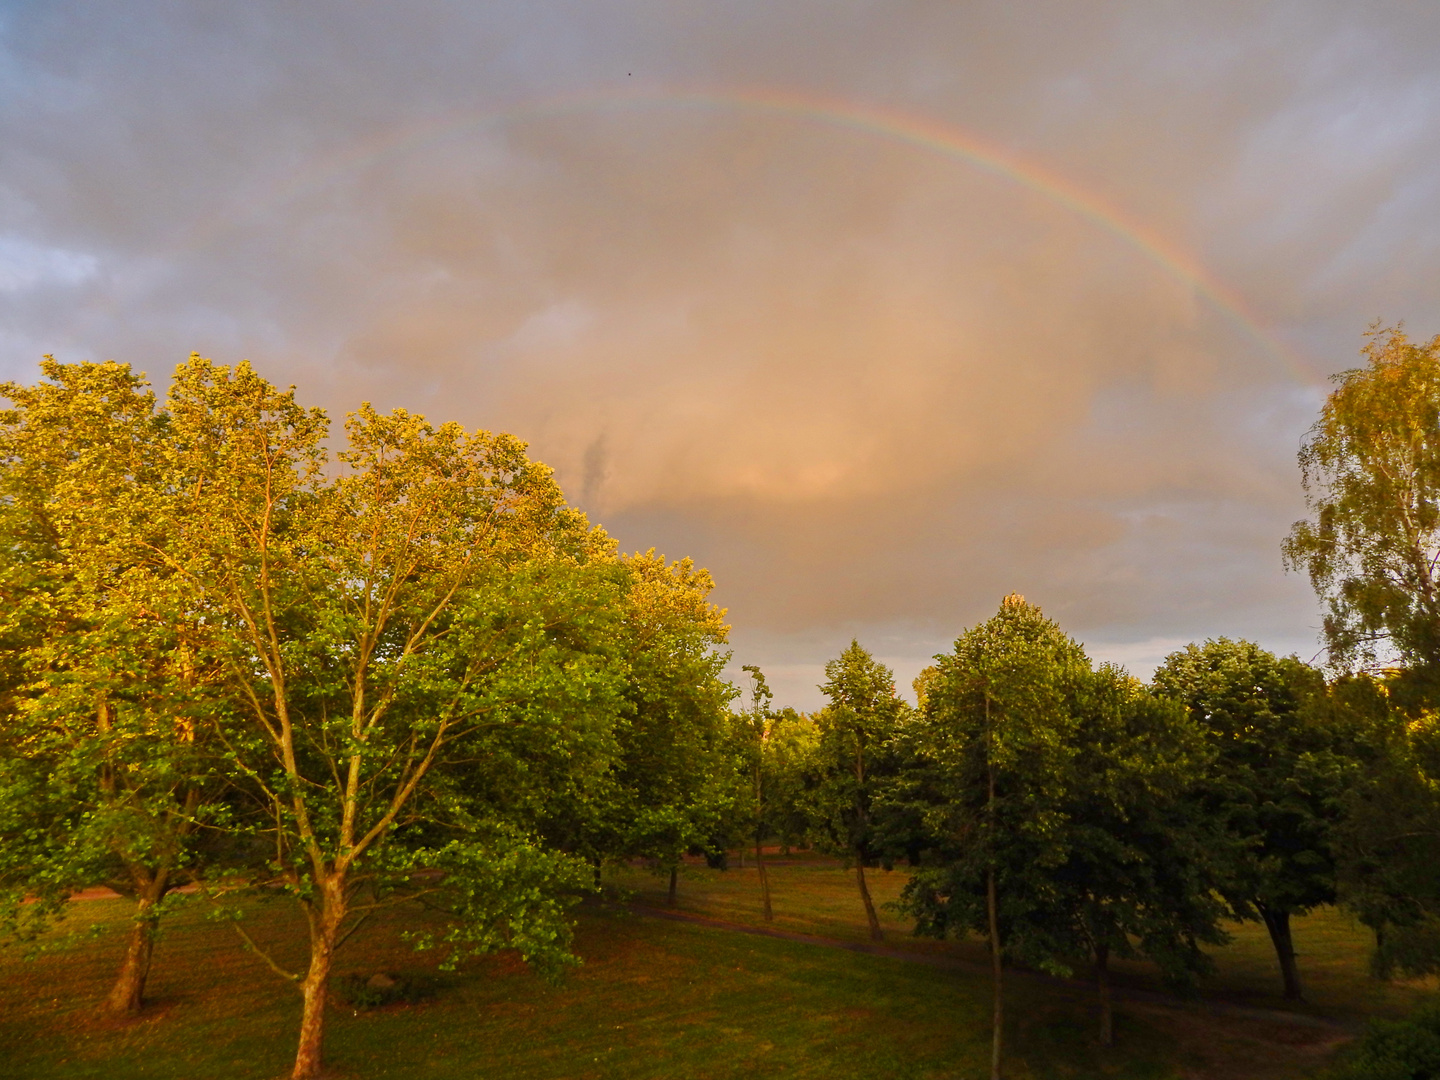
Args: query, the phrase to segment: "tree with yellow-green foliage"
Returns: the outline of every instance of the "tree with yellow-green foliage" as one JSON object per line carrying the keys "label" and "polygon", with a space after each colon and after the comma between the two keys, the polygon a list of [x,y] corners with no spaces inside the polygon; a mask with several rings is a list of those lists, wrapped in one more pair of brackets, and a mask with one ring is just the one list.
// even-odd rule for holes
{"label": "tree with yellow-green foliage", "polygon": [[345,421],[345,443],[332,470],[325,451],[326,419],[242,365],[228,369],[195,356],[178,370],[168,397],[166,524],[175,566],[204,607],[237,709],[218,725],[228,764],[268,824],[255,833],[269,851],[263,879],[293,896],[305,911],[309,961],[297,971],[262,952],[275,970],[298,988],[304,1001],[294,1077],[320,1074],[328,981],[336,952],[374,909],[425,892],[443,892],[455,922],[445,934],[420,940],[463,954],[510,948],[545,969],[572,963],[565,907],[588,884],[585,863],[545,843],[540,833],[550,800],[596,785],[616,753],[614,726],[623,708],[624,670],[604,648],[622,591],[608,541],[565,503],[549,469],[529,459],[519,440],[363,406]]}
{"label": "tree with yellow-green foliage", "polygon": [[562,846],[598,864],[609,858],[643,858],[669,879],[669,903],[675,903],[680,866],[687,851],[706,849],[732,814],[737,796],[727,744],[727,712],[733,689],[720,676],[729,654],[721,650],[728,632],[723,611],[708,600],[713,584],[709,574],[687,558],[671,561],[651,550],[618,557],[615,568],[620,590],[608,648],[624,670],[624,711],[615,724],[616,751],[600,784],[588,793],[585,802],[557,798],[546,831]]}
{"label": "tree with yellow-green foliage", "polygon": [[135,901],[135,913],[120,971],[104,1005],[111,1012],[134,1013],[142,1007],[157,928],[173,894],[204,861],[202,848],[222,819],[217,799],[224,786],[211,745],[211,721],[227,707],[221,668],[204,625],[205,609],[176,571],[164,513],[168,422],[142,378],[120,363],[61,364],[47,357],[38,384],[0,386],[11,405],[0,417],[0,637],[4,642],[3,726],[0,730],[0,882],[9,888],[11,929],[27,936],[64,911],[66,898],[77,887],[104,883]]}
{"label": "tree with yellow-green foliage", "polygon": [[1440,679],[1440,336],[1425,343],[1413,343],[1401,330],[1372,328],[1364,353],[1367,365],[1340,373],[1298,458],[1311,518],[1295,523],[1283,549],[1286,566],[1306,572],[1325,605],[1324,636],[1331,664],[1343,670],[1403,667],[1433,687]]}

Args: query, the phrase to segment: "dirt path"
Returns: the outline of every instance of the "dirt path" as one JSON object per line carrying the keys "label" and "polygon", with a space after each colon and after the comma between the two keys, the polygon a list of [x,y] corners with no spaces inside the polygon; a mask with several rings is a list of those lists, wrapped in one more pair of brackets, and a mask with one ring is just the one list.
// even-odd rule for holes
{"label": "dirt path", "polygon": [[[699,925],[717,929],[897,959],[939,968],[990,976],[989,966],[954,957],[916,952],[866,942],[841,940],[753,924],[733,922],[683,911],[631,904],[626,909],[643,916]],[[1241,1019],[1269,1025],[1299,1026],[1346,1036],[1354,1034],[1354,1027],[1340,1022],[1305,1014],[1204,999],[1187,1000],[1152,991],[1114,986],[1114,999],[1156,1008]],[[1010,968],[1006,977],[1062,990],[1078,998],[1087,1000],[1094,997],[1094,986],[1087,981]]]}

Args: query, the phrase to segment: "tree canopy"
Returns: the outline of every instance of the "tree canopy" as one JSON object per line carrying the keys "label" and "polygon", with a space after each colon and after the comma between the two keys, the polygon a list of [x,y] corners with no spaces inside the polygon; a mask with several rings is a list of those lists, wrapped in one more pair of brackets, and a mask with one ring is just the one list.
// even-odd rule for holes
{"label": "tree canopy", "polygon": [[1304,490],[1312,517],[1295,523],[1283,547],[1286,566],[1306,572],[1326,605],[1324,635],[1331,663],[1342,669],[1404,666],[1432,681],[1440,676],[1440,482],[1440,336],[1422,344],[1411,342],[1402,330],[1372,328],[1364,353],[1367,365],[1340,373],[1299,456]]}

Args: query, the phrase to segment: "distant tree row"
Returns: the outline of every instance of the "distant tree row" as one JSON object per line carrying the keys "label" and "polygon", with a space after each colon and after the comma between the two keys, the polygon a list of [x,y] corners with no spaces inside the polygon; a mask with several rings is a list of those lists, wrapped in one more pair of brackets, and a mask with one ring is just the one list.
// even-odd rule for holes
{"label": "distant tree row", "polygon": [[914,867],[898,906],[924,935],[974,934],[989,942],[995,983],[992,1076],[1000,1075],[1005,960],[1067,975],[1082,961],[1094,971],[1101,1006],[1100,1039],[1113,1040],[1108,968],[1111,958],[1147,958],[1176,987],[1187,987],[1212,967],[1203,946],[1224,943],[1226,920],[1261,921],[1273,943],[1286,998],[1303,997],[1291,919],[1339,900],[1376,932],[1376,974],[1440,972],[1440,651],[1440,339],[1416,346],[1397,330],[1375,330],[1362,368],[1343,373],[1299,457],[1314,519],[1297,523],[1283,549],[1288,566],[1306,569],[1329,610],[1324,627],[1331,674],[1241,640],[1216,639],[1172,653],[1146,686],[1113,665],[1093,666],[1080,645],[1020,596],[1008,596],[995,616],[965,633],[914,681],[918,709],[899,698],[891,673],[856,643],[825,667],[827,706],[814,716],[763,710],[768,692],[759,673],[749,727],[766,731],[754,794],[759,814],[754,833],[805,840],[850,862],[873,938],[881,934],[864,869],[907,861]]}

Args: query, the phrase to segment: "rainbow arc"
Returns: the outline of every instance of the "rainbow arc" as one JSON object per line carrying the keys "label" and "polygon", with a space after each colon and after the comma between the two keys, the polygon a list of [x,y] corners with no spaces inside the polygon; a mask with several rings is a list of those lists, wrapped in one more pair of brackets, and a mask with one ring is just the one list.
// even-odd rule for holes
{"label": "rainbow arc", "polygon": [[[623,88],[547,98],[440,118],[387,132],[361,141],[286,178],[252,203],[250,216],[328,186],[347,174],[370,168],[384,159],[487,126],[508,125],[606,110],[633,109],[702,109],[786,116],[903,144],[955,160],[1028,190],[1090,222],[1190,288],[1303,384],[1316,384],[1319,380],[1276,335],[1268,331],[1240,294],[1208,270],[1196,257],[1133,215],[1060,174],[952,124],[919,114],[776,88],[730,88],[695,90]],[[188,251],[207,246],[233,225],[233,219],[203,223],[180,248]]]}

